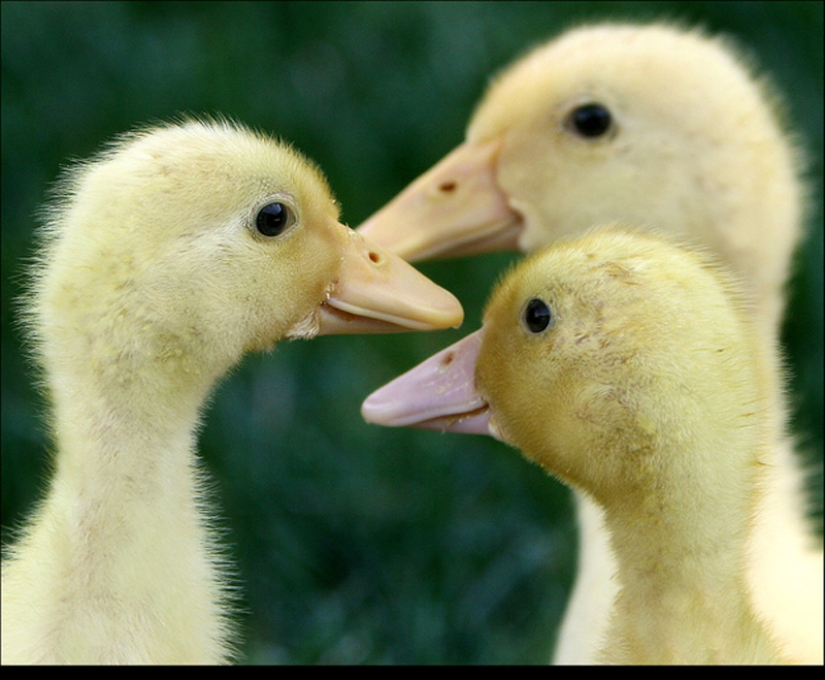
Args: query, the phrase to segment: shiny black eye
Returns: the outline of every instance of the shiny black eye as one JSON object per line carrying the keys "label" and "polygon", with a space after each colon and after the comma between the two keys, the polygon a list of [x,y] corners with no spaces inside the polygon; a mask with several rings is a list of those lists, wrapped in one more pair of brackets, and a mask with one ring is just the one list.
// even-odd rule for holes
{"label": "shiny black eye", "polygon": [[282,203],[278,202],[273,202],[261,208],[256,217],[256,229],[263,235],[269,237],[278,236],[294,222],[294,218],[290,209]]}
{"label": "shiny black eye", "polygon": [[547,303],[542,300],[537,298],[533,298],[527,303],[522,317],[525,328],[532,333],[538,334],[544,331],[554,323],[554,319],[551,311]]}
{"label": "shiny black eye", "polygon": [[610,130],[612,123],[612,117],[608,109],[602,105],[597,103],[588,103],[573,110],[570,116],[569,125],[579,134],[584,137],[591,138],[601,137]]}

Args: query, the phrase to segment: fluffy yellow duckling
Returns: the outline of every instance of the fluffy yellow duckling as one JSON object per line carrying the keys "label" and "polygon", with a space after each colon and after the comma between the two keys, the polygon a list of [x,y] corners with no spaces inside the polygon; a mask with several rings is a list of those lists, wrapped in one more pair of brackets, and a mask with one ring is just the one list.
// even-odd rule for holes
{"label": "fluffy yellow duckling", "polygon": [[[804,193],[793,142],[780,126],[772,93],[724,40],[666,25],[601,24],[574,29],[532,51],[505,70],[492,83],[468,124],[466,141],[361,226],[358,231],[409,260],[509,248],[531,251],[564,237],[619,218],[646,228],[664,229],[682,241],[701,245],[725,262],[742,281],[751,298],[756,328],[769,360],[779,363],[776,352],[791,254],[801,233]],[[785,430],[786,408],[781,391],[772,395],[771,467],[757,511],[758,524],[750,547],[749,580],[760,611],[797,656],[815,664],[823,661],[823,554],[806,525],[802,476]],[[602,526],[601,512],[583,496],[577,495],[580,530],[579,573],[554,656],[557,663],[587,663],[607,622],[604,613],[615,592],[611,575],[616,568]]]}
{"label": "fluffy yellow duckling", "polygon": [[282,337],[311,337],[317,334],[443,328],[461,323],[462,310],[453,296],[338,222],[339,210],[320,171],[290,147],[231,123],[191,121],[143,130],[120,139],[108,151],[71,171],[49,216],[28,308],[28,320],[53,410],[51,422],[55,446],[54,473],[46,496],[2,565],[2,662],[10,663],[217,663],[231,657],[236,639],[228,616],[231,581],[225,557],[211,528],[194,444],[204,404],[217,380],[250,351],[270,348]]}
{"label": "fluffy yellow duckling", "polygon": [[361,409],[367,421],[490,434],[519,448],[525,456],[591,498],[603,512],[606,530],[617,561],[617,595],[608,607],[608,627],[594,657],[606,663],[769,663],[782,661],[785,653],[755,612],[744,576],[748,540],[769,452],[771,393],[780,386],[772,362],[765,361],[753,328],[728,279],[704,257],[647,234],[610,228],[552,246],[525,261],[501,281],[486,308],[482,329],[435,356],[370,396]]}

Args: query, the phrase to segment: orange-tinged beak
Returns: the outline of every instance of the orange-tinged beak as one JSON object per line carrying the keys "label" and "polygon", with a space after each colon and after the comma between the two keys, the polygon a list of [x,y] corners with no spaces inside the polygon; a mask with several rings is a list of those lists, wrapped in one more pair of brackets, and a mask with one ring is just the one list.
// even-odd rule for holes
{"label": "orange-tinged beak", "polygon": [[438,257],[449,257],[517,248],[518,238],[523,225],[522,217],[510,207],[507,197],[498,185],[496,176],[498,156],[504,139],[500,138],[481,144],[463,143],[405,189],[394,199],[362,224],[358,232],[409,262]]}
{"label": "orange-tinged beak", "polygon": [[434,330],[460,326],[463,320],[463,310],[460,303],[451,293],[437,285],[399,257],[386,251],[354,231],[342,226],[346,230],[340,273],[326,300],[320,309],[318,334],[374,333]]}

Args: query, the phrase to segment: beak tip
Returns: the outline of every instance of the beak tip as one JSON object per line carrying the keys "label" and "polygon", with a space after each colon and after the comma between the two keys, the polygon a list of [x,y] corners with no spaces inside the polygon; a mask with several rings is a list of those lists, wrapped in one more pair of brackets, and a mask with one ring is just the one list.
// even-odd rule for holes
{"label": "beak tip", "polygon": [[462,324],[464,320],[464,309],[457,297],[449,291],[441,288],[442,292],[443,304],[438,307],[434,312],[434,316],[437,315],[444,322],[438,328],[459,328]]}
{"label": "beak tip", "polygon": [[393,402],[387,400],[381,389],[375,391],[363,401],[361,408],[361,416],[365,422],[378,425],[391,427],[396,425],[394,414]]}

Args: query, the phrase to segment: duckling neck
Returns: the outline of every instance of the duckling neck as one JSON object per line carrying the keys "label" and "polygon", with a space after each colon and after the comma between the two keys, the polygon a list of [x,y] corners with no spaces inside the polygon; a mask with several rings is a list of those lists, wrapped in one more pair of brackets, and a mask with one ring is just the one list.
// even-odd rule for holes
{"label": "duckling neck", "polygon": [[606,522],[619,566],[618,576],[621,587],[612,616],[611,644],[605,651],[605,661],[621,663],[769,663],[778,661],[774,647],[753,612],[747,593],[744,569],[750,499],[730,497],[683,482],[676,482],[645,485],[646,495],[630,497],[605,509]]}
{"label": "duckling neck", "polygon": [[201,479],[194,453],[197,419],[209,381],[192,380],[185,389],[168,374],[145,366],[142,372],[86,361],[72,363],[72,372],[50,372],[55,405],[55,435],[58,451],[53,484],[28,537],[30,554],[49,557],[31,573],[44,595],[43,623],[50,622],[49,641],[56,662],[205,663],[224,661],[228,652],[226,624],[224,620],[215,545],[202,514]]}
{"label": "duckling neck", "polygon": [[82,362],[70,371],[51,371],[52,396],[55,407],[55,435],[59,453],[57,476],[74,477],[73,488],[90,486],[89,490],[115,488],[127,498],[139,498],[143,490],[158,486],[183,464],[192,465],[194,437],[200,409],[209,388],[200,380],[191,379],[184,384],[150,362],[145,362],[144,368],[102,367],[93,360],[87,364]]}

